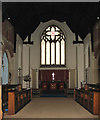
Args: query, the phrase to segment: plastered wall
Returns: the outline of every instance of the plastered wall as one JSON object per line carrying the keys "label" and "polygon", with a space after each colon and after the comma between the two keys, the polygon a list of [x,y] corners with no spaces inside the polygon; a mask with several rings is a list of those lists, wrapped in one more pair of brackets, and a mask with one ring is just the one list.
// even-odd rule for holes
{"label": "plastered wall", "polygon": [[13,57],[14,47],[14,28],[11,23],[7,20],[5,18],[5,20],[2,24],[2,41],[3,45],[2,49],[4,53],[6,50],[8,50],[11,56],[12,57]]}
{"label": "plastered wall", "polygon": [[[85,57],[84,61],[85,65],[84,64],[85,75],[84,73],[85,77],[84,76],[85,80],[86,81],[88,82],[87,83],[93,84],[94,83],[98,83],[98,60],[95,58],[94,53],[95,52],[92,52],[91,36],[91,33],[89,33],[84,40],[84,49]],[[88,52],[89,49],[88,48],[90,45],[90,57],[89,54],[89,50]],[[86,79],[86,70],[87,72],[87,80]],[[90,58],[90,66],[89,63],[89,56]]]}
{"label": "plastered wall", "polygon": [[[19,35],[17,33],[16,40],[16,53],[14,55],[14,69],[15,67],[14,72],[15,79],[14,83],[18,84],[19,83],[23,84],[22,83],[23,79],[22,77],[23,69],[23,64],[22,63],[23,59],[22,55],[23,57],[23,42]],[[21,80],[22,78],[21,83],[19,80],[18,74],[18,70],[19,66],[22,70],[21,71]],[[20,53],[21,55],[22,56],[19,55]],[[20,62],[20,63],[19,64],[19,62]]]}

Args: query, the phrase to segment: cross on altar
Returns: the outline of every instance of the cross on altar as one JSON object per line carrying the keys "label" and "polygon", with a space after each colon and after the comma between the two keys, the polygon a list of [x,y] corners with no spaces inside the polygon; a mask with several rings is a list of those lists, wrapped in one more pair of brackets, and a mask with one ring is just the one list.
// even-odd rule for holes
{"label": "cross on altar", "polygon": [[55,77],[55,73],[53,71],[52,76],[52,80],[56,79],[55,78],[54,75]]}

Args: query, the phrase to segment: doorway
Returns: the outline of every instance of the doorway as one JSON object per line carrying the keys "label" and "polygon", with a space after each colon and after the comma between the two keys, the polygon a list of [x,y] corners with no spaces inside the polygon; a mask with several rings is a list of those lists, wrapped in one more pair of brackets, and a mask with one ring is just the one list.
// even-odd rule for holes
{"label": "doorway", "polygon": [[7,54],[8,53],[4,52],[2,62],[2,70],[1,68],[2,74],[2,84],[8,84],[8,59]]}

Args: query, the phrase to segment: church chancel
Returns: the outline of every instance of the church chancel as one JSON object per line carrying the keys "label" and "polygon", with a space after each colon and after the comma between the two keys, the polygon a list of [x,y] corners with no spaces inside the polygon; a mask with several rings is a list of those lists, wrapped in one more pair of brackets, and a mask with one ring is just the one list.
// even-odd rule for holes
{"label": "church chancel", "polygon": [[[98,9],[98,3],[71,3],[63,2],[57,3],[53,2],[47,3],[18,3],[2,3],[3,7],[2,34],[2,42],[1,68],[2,74],[0,77],[0,115],[4,112],[4,117],[12,115],[15,115],[12,117],[19,117],[23,118],[23,116],[27,117],[36,118],[43,118],[47,117],[56,118],[71,118],[72,116],[76,118],[93,118],[91,117],[97,118],[100,113],[100,95],[100,85],[99,87],[100,79],[100,51],[99,47],[100,35],[98,31],[100,32],[100,21],[95,11],[99,10]],[[28,116],[27,111],[30,111]]]}

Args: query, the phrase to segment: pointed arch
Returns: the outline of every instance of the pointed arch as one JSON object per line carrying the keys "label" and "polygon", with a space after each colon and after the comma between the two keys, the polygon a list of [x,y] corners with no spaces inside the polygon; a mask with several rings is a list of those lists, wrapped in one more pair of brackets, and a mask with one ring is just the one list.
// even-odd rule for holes
{"label": "pointed arch", "polygon": [[2,84],[8,84],[8,81],[9,77],[8,79],[9,75],[8,72],[9,74],[8,69],[8,57],[6,52],[4,52],[3,54],[2,65],[2,69],[1,67],[2,73]]}
{"label": "pointed arch", "polygon": [[40,45],[41,43],[40,48],[41,52],[39,53],[41,53],[40,56],[41,60],[40,61],[41,67],[50,66],[65,66],[66,57],[65,54],[65,44],[66,46],[65,40],[65,36],[63,32],[58,26],[53,24],[54,25],[51,25],[46,28],[45,29],[42,33],[41,38]]}

